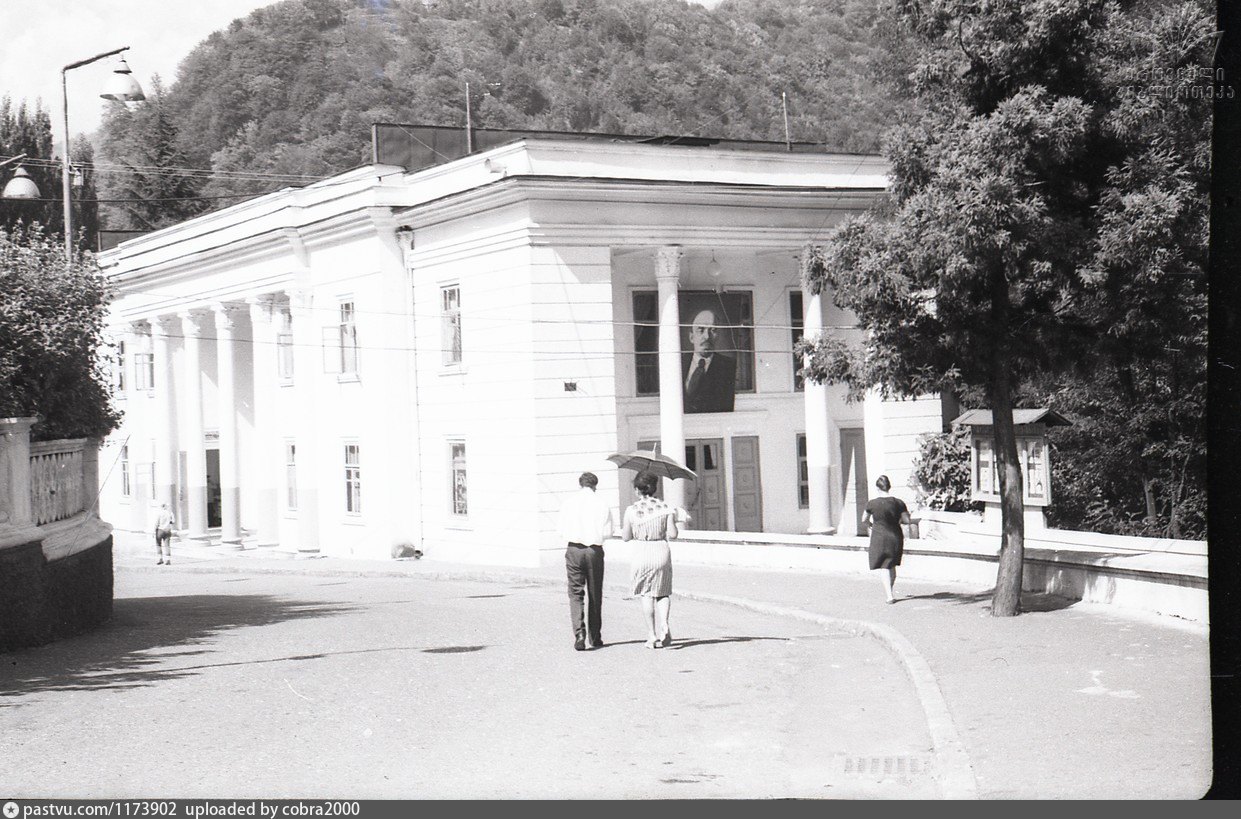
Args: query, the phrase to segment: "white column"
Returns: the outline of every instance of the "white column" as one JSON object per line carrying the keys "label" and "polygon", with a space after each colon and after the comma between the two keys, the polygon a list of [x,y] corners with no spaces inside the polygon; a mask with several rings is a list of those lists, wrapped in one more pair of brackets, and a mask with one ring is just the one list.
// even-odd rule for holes
{"label": "white column", "polygon": [[319,552],[319,521],[318,498],[316,394],[315,389],[323,367],[319,354],[322,343],[313,309],[313,296],[311,290],[289,290],[294,350],[294,386],[299,410],[295,424],[298,535],[297,546],[299,552]]}
{"label": "white column", "polygon": [[276,476],[276,466],[279,455],[274,421],[277,362],[277,330],[274,319],[273,296],[266,295],[248,298],[252,330],[254,413],[253,480],[248,482],[256,514],[257,546],[275,546],[278,540],[278,524]]}
{"label": "white column", "polygon": [[[804,402],[807,454],[809,501],[809,513],[808,532],[812,534],[832,532],[830,501],[830,443],[826,385],[806,379],[804,383]],[[810,342],[823,334],[822,296],[803,287],[803,300],[804,310],[803,323],[805,339]]]}
{"label": "white column", "polygon": [[153,454],[156,504],[167,503],[172,510],[176,508],[175,488],[177,464],[175,405],[173,389],[173,372],[170,337],[177,330],[175,320],[170,316],[157,316],[150,319],[154,365],[154,428],[155,450]]}
{"label": "white column", "polygon": [[[685,463],[685,441],[683,417],[682,362],[678,287],[683,252],[679,246],[665,246],[656,251],[656,274],[659,304],[659,336],[660,433],[662,453],[681,464]],[[672,507],[685,507],[685,480],[664,480],[664,499]]]}
{"label": "white column", "polygon": [[213,307],[217,340],[217,360],[219,412],[219,448],[221,495],[221,539],[223,543],[240,546],[241,538],[240,526],[239,447],[235,374],[235,307],[224,303],[216,303]]}
{"label": "white column", "polygon": [[189,537],[205,538],[207,527],[207,482],[206,451],[204,435],[201,342],[202,329],[202,316],[191,312],[179,313],[185,350],[183,369],[185,404],[181,417],[184,428],[183,442],[187,453],[187,476],[186,480],[187,518],[181,525],[187,526]]}

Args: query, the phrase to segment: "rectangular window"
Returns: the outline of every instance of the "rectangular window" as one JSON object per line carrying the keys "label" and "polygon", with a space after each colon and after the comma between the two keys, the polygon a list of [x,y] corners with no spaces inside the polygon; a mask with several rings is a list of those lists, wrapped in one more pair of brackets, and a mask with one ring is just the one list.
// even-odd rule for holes
{"label": "rectangular window", "polygon": [[345,444],[345,477],[346,499],[346,511],[353,514],[361,514],[361,486],[360,447],[356,444]]}
{"label": "rectangular window", "polygon": [[466,516],[468,508],[467,504],[466,463],[466,446],[464,442],[450,442],[451,493],[452,513],[459,516]]}
{"label": "rectangular window", "polygon": [[[801,291],[789,291],[789,307],[792,344],[795,348],[804,335],[804,318],[803,295]],[[804,365],[803,356],[794,352],[793,357],[794,391],[804,391],[804,379],[799,372]]]}
{"label": "rectangular window", "polygon": [[994,446],[991,440],[983,438],[976,440],[977,462],[977,471],[975,475],[975,484],[981,494],[998,494],[999,490],[998,483],[998,476],[996,468]]}
{"label": "rectangular window", "polygon": [[340,374],[356,374],[358,370],[358,345],[356,321],[354,305],[352,302],[341,302],[340,307],[339,334],[340,360]]}
{"label": "rectangular window", "polygon": [[286,442],[285,447],[286,510],[293,511],[297,509],[296,455],[296,444],[291,442]]}
{"label": "rectangular window", "polygon": [[131,476],[129,454],[128,446],[122,446],[120,457],[121,481],[121,493],[123,497],[131,497],[132,493]]}
{"label": "rectangular window", "polygon": [[293,334],[287,331],[283,331],[277,334],[277,349],[278,377],[283,382],[292,382],[294,374],[294,357]]}
{"label": "rectangular window", "polygon": [[141,391],[153,390],[155,386],[154,382],[155,376],[154,358],[152,353],[138,353],[134,355],[135,361],[135,389]]}
{"label": "rectangular window", "polygon": [[1044,478],[1044,466],[1045,458],[1043,442],[1035,440],[1024,441],[1026,473],[1024,483],[1027,497],[1032,500],[1046,500],[1047,494]]}
{"label": "rectangular window", "polygon": [[443,364],[448,365],[460,364],[463,359],[463,353],[460,287],[456,285],[441,287],[441,309]]}
{"label": "rectangular window", "polygon": [[640,291],[633,294],[634,337],[636,376],[636,396],[659,395],[657,293],[649,291]]}
{"label": "rectangular window", "polygon": [[807,438],[805,434],[797,434],[796,439],[798,474],[798,508],[808,509],[810,505],[809,500],[808,455]]}
{"label": "rectangular window", "polygon": [[126,388],[125,370],[126,366],[126,346],[124,341],[119,341],[116,347],[116,356],[114,374],[114,386],[117,391],[123,393]]}

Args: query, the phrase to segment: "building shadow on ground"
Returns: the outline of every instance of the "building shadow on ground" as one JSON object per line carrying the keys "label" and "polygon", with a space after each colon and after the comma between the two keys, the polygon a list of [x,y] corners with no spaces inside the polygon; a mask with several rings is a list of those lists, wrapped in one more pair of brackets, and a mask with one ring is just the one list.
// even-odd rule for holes
{"label": "building shadow on ground", "polygon": [[[213,649],[200,647],[222,632],[310,618],[328,617],[354,610],[354,606],[300,601],[267,595],[196,595],[116,599],[111,619],[95,631],[49,645],[0,654],[0,708],[18,704],[17,697],[43,691],[122,689],[144,686],[191,675],[219,664],[184,665],[184,660],[214,653]],[[312,659],[320,655],[300,655],[285,659]]]}
{"label": "building shadow on ground", "polygon": [[[1057,611],[1071,607],[1079,601],[1061,596],[1047,593],[1024,592],[1021,597],[1021,613],[1033,613]],[[994,589],[981,592],[971,593],[943,592],[899,597],[897,603],[904,601],[923,600],[940,601],[960,605],[990,604],[994,594]]]}

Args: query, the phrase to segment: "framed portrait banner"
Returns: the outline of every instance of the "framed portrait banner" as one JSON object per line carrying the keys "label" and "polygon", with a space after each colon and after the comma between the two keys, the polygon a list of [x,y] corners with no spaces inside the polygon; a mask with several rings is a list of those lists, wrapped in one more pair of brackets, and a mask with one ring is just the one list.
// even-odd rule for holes
{"label": "framed portrait banner", "polygon": [[[752,294],[744,292],[680,291],[678,295],[683,398],[685,413],[732,412],[736,394],[753,392],[755,378]],[[638,291],[633,294],[637,395],[659,395],[658,351],[658,318],[657,295],[655,291]]]}

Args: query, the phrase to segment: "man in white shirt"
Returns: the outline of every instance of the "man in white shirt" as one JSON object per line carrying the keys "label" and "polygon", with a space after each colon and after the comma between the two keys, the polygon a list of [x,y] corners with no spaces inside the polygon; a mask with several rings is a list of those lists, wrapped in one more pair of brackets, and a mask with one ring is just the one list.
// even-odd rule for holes
{"label": "man in white shirt", "polygon": [[[587,630],[592,648],[603,647],[601,635],[601,612],[604,569],[603,541],[612,535],[614,529],[611,508],[596,492],[598,477],[590,472],[584,472],[579,478],[579,491],[568,499],[561,509],[559,527],[560,534],[567,541],[566,564],[571,620],[575,638],[574,649],[580,651],[586,650]],[[588,612],[584,623],[583,602],[584,590],[588,596]]]}

